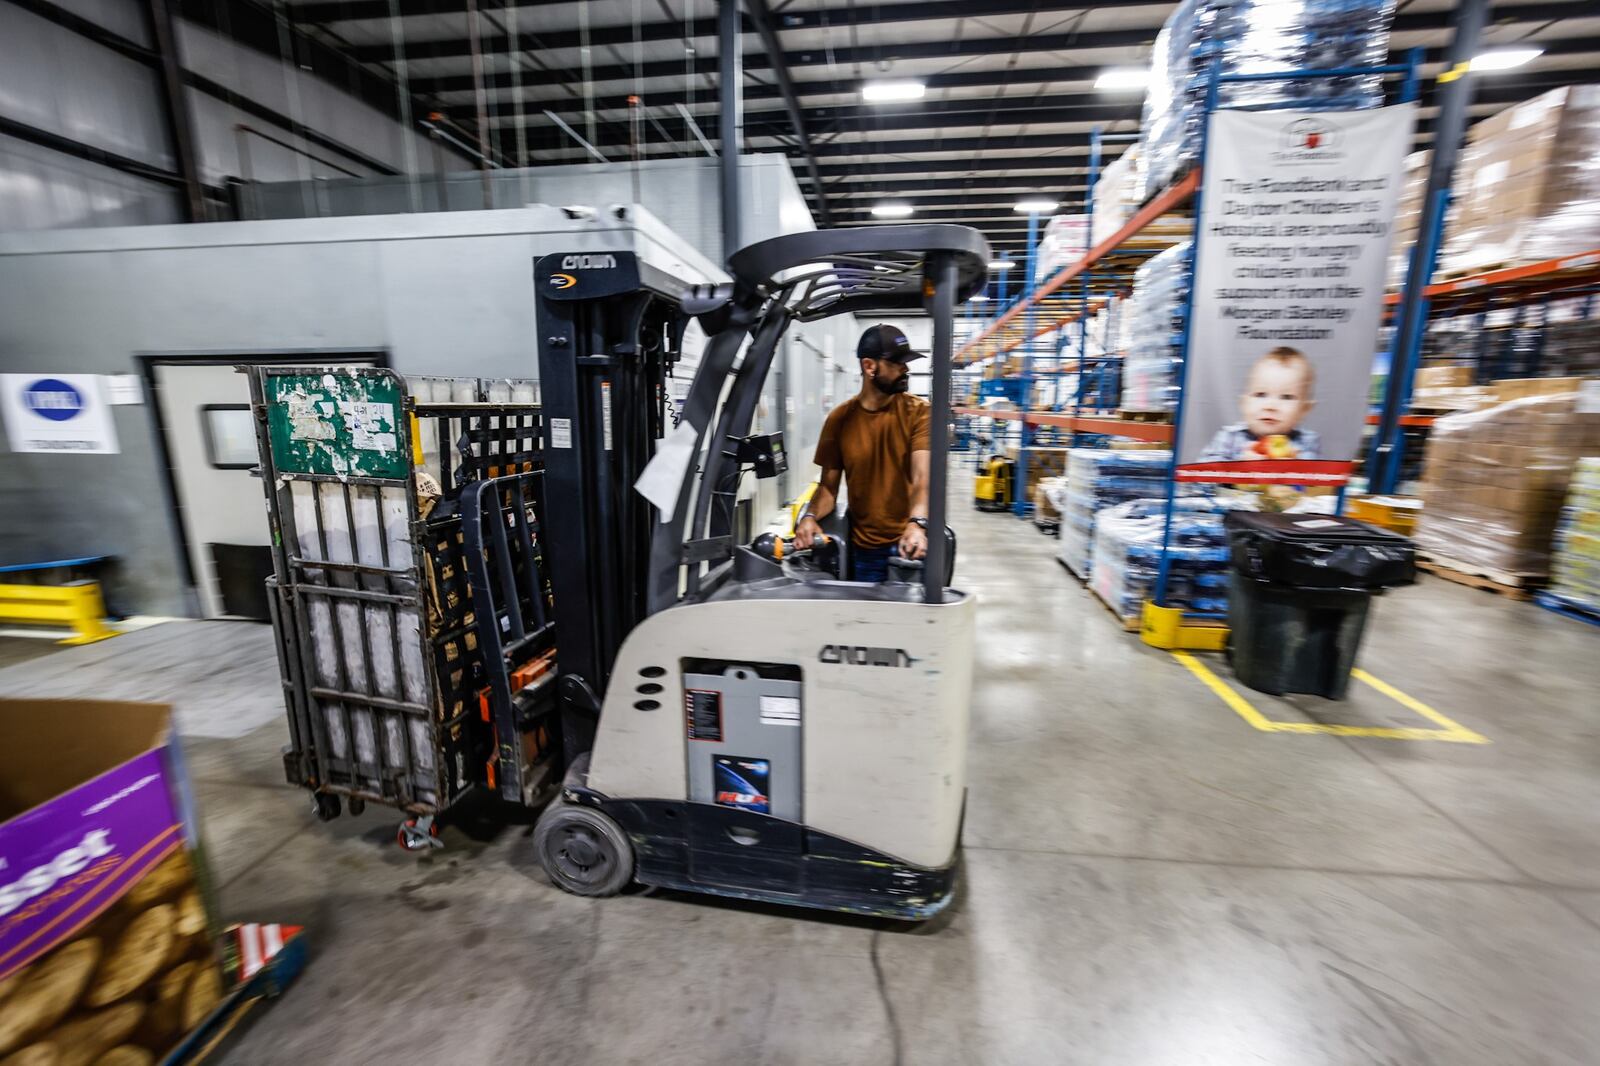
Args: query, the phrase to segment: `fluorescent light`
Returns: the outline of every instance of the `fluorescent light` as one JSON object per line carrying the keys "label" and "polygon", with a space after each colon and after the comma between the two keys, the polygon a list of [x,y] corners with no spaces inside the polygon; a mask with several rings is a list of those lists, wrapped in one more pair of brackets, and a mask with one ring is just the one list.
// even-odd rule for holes
{"label": "fluorescent light", "polygon": [[1522,66],[1543,54],[1543,48],[1512,48],[1487,51],[1476,56],[1471,60],[1470,69],[1476,72],[1485,72],[1506,70]]}
{"label": "fluorescent light", "polygon": [[880,81],[864,83],[861,92],[864,102],[876,103],[908,101],[922,99],[926,90],[924,82],[903,80],[901,81]]}
{"label": "fluorescent light", "polygon": [[1060,204],[1056,201],[1037,199],[1019,201],[1014,206],[1015,211],[1021,213],[1036,214],[1053,212]]}
{"label": "fluorescent light", "polygon": [[990,298],[986,295],[982,294],[975,294],[969,298],[971,302],[988,302]]}
{"label": "fluorescent light", "polygon": [[1017,265],[1015,260],[1006,259],[989,261],[987,265],[989,270],[994,271],[1002,271],[1010,269]]}
{"label": "fluorescent light", "polygon": [[873,206],[870,210],[872,216],[880,218],[901,218],[910,216],[914,210],[911,205],[905,204],[886,203]]}
{"label": "fluorescent light", "polygon": [[1111,91],[1126,91],[1143,89],[1148,85],[1150,78],[1149,68],[1111,68],[1102,71],[1094,83],[1095,89]]}

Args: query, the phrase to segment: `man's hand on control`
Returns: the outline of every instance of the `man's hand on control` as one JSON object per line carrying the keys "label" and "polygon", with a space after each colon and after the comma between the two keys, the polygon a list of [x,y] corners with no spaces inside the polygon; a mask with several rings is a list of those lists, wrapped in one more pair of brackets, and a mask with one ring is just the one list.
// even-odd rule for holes
{"label": "man's hand on control", "polygon": [[819,523],[814,517],[807,515],[797,525],[793,542],[794,549],[798,551],[809,549],[817,537],[823,534]]}
{"label": "man's hand on control", "polygon": [[901,557],[910,560],[919,560],[925,555],[927,548],[927,534],[920,526],[913,522],[907,524],[898,543],[899,552]]}

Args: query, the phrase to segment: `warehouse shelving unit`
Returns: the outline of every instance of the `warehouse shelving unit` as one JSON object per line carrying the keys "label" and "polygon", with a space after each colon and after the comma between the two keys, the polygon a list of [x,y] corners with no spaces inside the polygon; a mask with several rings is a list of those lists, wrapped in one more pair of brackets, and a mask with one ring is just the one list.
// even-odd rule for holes
{"label": "warehouse shelving unit", "polygon": [[[1129,250],[1128,243],[1161,216],[1185,210],[1197,219],[1189,251],[1190,277],[1201,238],[1198,220],[1206,144],[1203,131],[1196,165],[1150,199],[1118,231],[1042,283],[1030,286],[956,355],[962,365],[1005,356],[1023,347],[1023,398],[1030,399],[1032,383],[1028,363],[1033,342],[1045,334],[1080,323],[1079,353],[1087,352],[1084,333],[1096,299],[1127,288],[1133,272],[1146,256]],[[1080,386],[1072,412],[1031,410],[1026,402],[1014,413],[960,408],[957,414],[980,415],[1021,424],[1021,443],[1029,443],[1029,427],[1053,427],[1079,435],[1096,434],[1171,445],[1181,424],[1190,338],[1188,305],[1179,341],[1178,403],[1171,422],[1148,422],[1083,411],[1082,362],[1078,363]],[[1161,560],[1152,601],[1146,605],[1145,636],[1163,647],[1219,648],[1219,631],[1216,625],[1187,626],[1201,616],[1165,607],[1170,569],[1170,537],[1176,498],[1175,466],[1168,478]],[[1368,75],[1401,77],[1398,103],[1417,99],[1422,53],[1413,49],[1405,63],[1333,69],[1226,75],[1214,60],[1204,106],[1207,117],[1217,109],[1220,89],[1224,84]],[[1384,437],[1381,415],[1370,415],[1367,423],[1378,426],[1380,442],[1390,442],[1384,451],[1398,454],[1401,429],[1431,425],[1431,417],[1404,414],[1393,420],[1392,438]],[[1027,513],[1026,449],[1020,449],[1015,482],[1016,513]],[[1411,285],[1388,302],[1399,307],[1403,299],[1434,299],[1437,286]],[[1473,278],[1444,284],[1440,298],[1473,290]],[[1387,387],[1409,386],[1411,374],[1391,375]],[[1036,251],[1036,226],[1030,225],[1030,279]],[[1598,266],[1579,258],[1579,264],[1565,263],[1561,271]],[[1087,204],[1092,205],[1096,166],[1092,166]],[[1098,163],[1098,136],[1092,140],[1093,163]],[[1436,253],[1426,263],[1430,277]],[[1530,275],[1511,269],[1519,281]],[[1397,344],[1396,357],[1406,350]]]}
{"label": "warehouse shelving unit", "polygon": [[[1600,248],[1552,258],[1428,283],[1422,289],[1421,329],[1410,344],[1410,370],[1398,374],[1391,367],[1389,386],[1400,391],[1400,410],[1410,410],[1414,373],[1422,361],[1422,340],[1428,324],[1444,317],[1474,315],[1480,378],[1518,375],[1483,373],[1493,332],[1486,327],[1485,316],[1494,311],[1514,311],[1518,321],[1512,328],[1520,327],[1525,314],[1562,298],[1596,298],[1600,293]],[[1397,432],[1388,440],[1374,439],[1368,465],[1370,490],[1384,496],[1399,490],[1407,437]],[[1434,416],[1409,413],[1398,418],[1397,429],[1429,429],[1434,423]],[[1390,293],[1385,302],[1395,312],[1402,302],[1403,293]],[[1397,341],[1397,358],[1407,354]],[[1369,423],[1379,424],[1375,415]]]}

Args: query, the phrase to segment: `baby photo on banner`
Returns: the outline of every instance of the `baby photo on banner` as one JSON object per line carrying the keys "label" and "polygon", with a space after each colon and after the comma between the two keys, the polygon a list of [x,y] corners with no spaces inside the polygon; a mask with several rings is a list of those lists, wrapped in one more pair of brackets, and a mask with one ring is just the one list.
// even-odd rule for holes
{"label": "baby photo on banner", "polygon": [[1334,487],[1347,481],[1361,444],[1383,305],[1385,273],[1406,154],[1411,146],[1416,104],[1362,111],[1308,112],[1220,110],[1211,115],[1203,179],[1193,313],[1177,459],[1178,480]]}

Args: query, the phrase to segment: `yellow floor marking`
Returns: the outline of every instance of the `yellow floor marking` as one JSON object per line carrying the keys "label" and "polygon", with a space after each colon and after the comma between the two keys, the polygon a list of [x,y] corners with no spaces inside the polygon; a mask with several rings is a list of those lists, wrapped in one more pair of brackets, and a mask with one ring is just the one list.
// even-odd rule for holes
{"label": "yellow floor marking", "polygon": [[1461,742],[1484,744],[1489,743],[1488,739],[1464,726],[1426,704],[1414,698],[1361,669],[1356,668],[1351,671],[1353,677],[1418,714],[1434,722],[1447,731],[1458,734]]}
{"label": "yellow floor marking", "polygon": [[1253,727],[1260,731],[1302,734],[1314,734],[1382,739],[1487,744],[1488,739],[1454,721],[1441,713],[1362,670],[1353,670],[1352,676],[1418,714],[1439,725],[1440,729],[1372,727],[1272,720],[1266,716],[1193,655],[1182,651],[1173,651],[1173,656],[1228,706]]}

